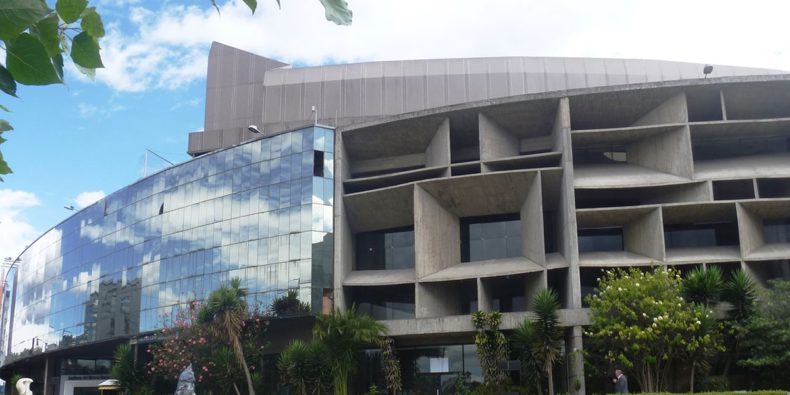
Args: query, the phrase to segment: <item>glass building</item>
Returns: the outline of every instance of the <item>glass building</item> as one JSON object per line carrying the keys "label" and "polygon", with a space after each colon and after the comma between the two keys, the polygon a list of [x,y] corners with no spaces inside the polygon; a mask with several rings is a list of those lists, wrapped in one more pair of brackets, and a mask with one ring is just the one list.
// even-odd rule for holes
{"label": "glass building", "polygon": [[332,287],[332,263],[334,130],[320,127],[312,127],[244,143],[208,154],[143,179],[82,210],[45,233],[21,255],[12,289],[16,305],[6,309],[5,334],[6,365],[21,356],[120,337],[127,337],[156,330],[183,305],[203,298],[231,278],[239,278],[248,290],[248,305],[263,309],[290,290],[297,290],[299,299],[311,304],[313,314],[322,312],[325,292]]}

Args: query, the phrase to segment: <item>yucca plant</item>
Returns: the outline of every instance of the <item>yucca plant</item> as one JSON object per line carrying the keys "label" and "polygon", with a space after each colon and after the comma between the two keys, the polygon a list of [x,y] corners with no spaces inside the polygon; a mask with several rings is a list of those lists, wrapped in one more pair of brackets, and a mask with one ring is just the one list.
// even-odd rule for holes
{"label": "yucca plant", "polygon": [[721,270],[717,267],[713,266],[706,269],[701,267],[696,268],[687,275],[683,282],[683,292],[688,301],[708,307],[714,305],[719,302],[723,289],[723,278]]}
{"label": "yucca plant", "polygon": [[553,371],[553,367],[560,359],[562,347],[562,330],[559,324],[558,310],[560,306],[558,297],[555,291],[546,287],[536,293],[533,300],[533,308],[536,314],[537,318],[535,322],[535,336],[536,342],[534,348],[534,352],[542,363],[544,371],[548,380],[548,391],[549,395],[554,395]]}

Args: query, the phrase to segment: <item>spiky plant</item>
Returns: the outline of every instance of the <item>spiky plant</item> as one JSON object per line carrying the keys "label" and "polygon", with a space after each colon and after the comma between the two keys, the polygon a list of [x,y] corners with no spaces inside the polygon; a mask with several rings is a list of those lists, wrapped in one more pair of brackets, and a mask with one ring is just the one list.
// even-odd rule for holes
{"label": "spiky plant", "polygon": [[542,362],[543,368],[548,380],[548,389],[549,395],[554,395],[553,371],[553,367],[560,359],[562,347],[562,330],[559,324],[558,310],[560,306],[558,296],[554,290],[547,288],[539,291],[535,294],[533,301],[533,308],[536,314],[537,318],[535,322],[535,334],[536,342],[534,350],[540,361]]}
{"label": "spiky plant", "polygon": [[240,337],[245,321],[248,317],[247,305],[245,299],[248,291],[241,287],[241,282],[237,277],[230,281],[229,286],[224,285],[212,292],[205,304],[198,313],[198,323],[205,326],[215,338],[224,340],[231,348],[239,365],[241,366],[247,382],[249,395],[256,395],[250,373],[244,354]]}
{"label": "spiky plant", "polygon": [[708,307],[716,304],[720,299],[723,288],[723,277],[720,269],[714,266],[706,269],[699,267],[691,271],[686,277],[683,282],[683,292],[688,301]]}

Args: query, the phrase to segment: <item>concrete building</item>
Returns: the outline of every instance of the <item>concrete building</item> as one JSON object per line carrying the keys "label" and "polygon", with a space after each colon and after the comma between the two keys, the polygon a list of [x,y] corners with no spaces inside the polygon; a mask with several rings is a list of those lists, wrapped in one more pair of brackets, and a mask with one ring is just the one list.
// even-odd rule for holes
{"label": "concrete building", "polygon": [[[555,58],[492,58],[383,62],[298,68],[215,43],[210,51],[204,131],[189,134],[188,152],[197,158],[135,183],[57,225],[21,255],[4,370],[54,364],[87,347],[62,346],[63,330],[85,338],[83,345],[105,344],[108,338],[123,341],[158,328],[158,315],[205,293],[239,273],[263,304],[293,288],[317,315],[332,306],[343,309],[355,306],[385,323],[397,343],[407,393],[443,393],[460,373],[480,380],[470,315],[474,310],[503,311],[503,328],[508,331],[530,315],[530,299],[536,290],[550,286],[561,295],[566,361],[556,380],[560,391],[585,387],[579,350],[583,349],[582,327],[589,322],[583,297],[592,292],[602,268],[659,265],[688,269],[699,265],[745,270],[760,282],[790,274],[790,75],[780,71],[715,65],[710,76],[703,75],[703,65],[662,61]],[[102,315],[88,309],[110,296],[141,301],[125,304],[134,318],[114,318],[115,325],[87,325]],[[363,391],[375,378],[373,362],[355,380],[356,391]],[[82,295],[66,307],[58,296],[76,289]],[[49,374],[47,382],[65,383],[63,371]],[[38,347],[35,340],[46,337],[50,346]],[[124,289],[130,278],[139,279],[134,288]],[[66,393],[56,384],[51,393]]]}

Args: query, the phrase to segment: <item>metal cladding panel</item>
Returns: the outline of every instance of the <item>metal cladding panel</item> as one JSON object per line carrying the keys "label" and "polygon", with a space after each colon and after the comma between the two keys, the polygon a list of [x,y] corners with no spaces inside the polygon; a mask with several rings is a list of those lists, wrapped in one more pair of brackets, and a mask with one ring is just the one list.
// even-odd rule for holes
{"label": "metal cladding panel", "polygon": [[[313,122],[312,106],[317,106],[319,122],[330,125],[341,126],[382,117],[446,106],[518,95],[639,83],[702,78],[702,65],[696,64],[648,60],[614,59],[517,57],[394,61],[298,68],[291,68],[282,63],[219,44],[214,44],[211,51],[208,74],[205,130],[233,130],[255,123],[268,135]],[[736,67],[715,66],[713,77],[752,75],[781,74],[782,71]],[[196,147],[190,146],[190,152],[197,152]]]}

